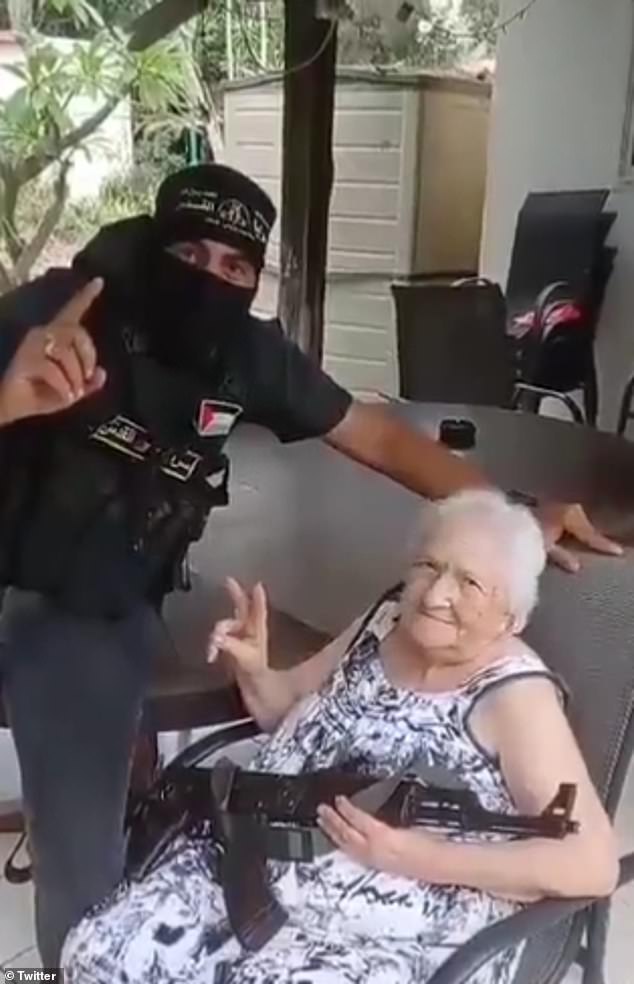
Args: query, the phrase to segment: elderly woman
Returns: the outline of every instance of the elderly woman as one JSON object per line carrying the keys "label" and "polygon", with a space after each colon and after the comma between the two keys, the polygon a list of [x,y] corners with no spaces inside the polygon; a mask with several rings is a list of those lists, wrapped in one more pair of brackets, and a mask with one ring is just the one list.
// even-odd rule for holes
{"label": "elderly woman", "polygon": [[[595,792],[563,711],[560,686],[540,659],[518,638],[536,601],[538,579],[546,560],[541,533],[529,513],[492,492],[463,493],[427,509],[421,546],[403,584],[329,646],[295,669],[277,672],[267,665],[266,599],[261,585],[249,597],[232,582],[236,617],[215,627],[211,657],[222,651],[231,660],[247,706],[269,736],[254,758],[252,769],[293,774],[337,765],[377,774],[394,774],[425,758],[431,765],[449,769],[475,792],[487,808],[506,812],[541,813],[562,782],[577,784],[575,814],[580,831],[559,841],[434,833],[391,828],[340,797],[333,808],[321,805],[319,823],[337,849],[309,864],[270,865],[274,891],[290,915],[287,923],[261,951],[243,953],[228,926],[221,888],[210,873],[210,845],[183,840],[144,882],[123,886],[69,934],[63,957],[71,983],[102,984],[186,981],[190,984],[292,984],[406,984],[425,981],[452,952],[477,931],[515,911],[522,903],[548,896],[600,896],[612,892],[618,871],[612,829]],[[506,951],[480,972],[473,984],[506,984],[513,979],[519,951]]]}

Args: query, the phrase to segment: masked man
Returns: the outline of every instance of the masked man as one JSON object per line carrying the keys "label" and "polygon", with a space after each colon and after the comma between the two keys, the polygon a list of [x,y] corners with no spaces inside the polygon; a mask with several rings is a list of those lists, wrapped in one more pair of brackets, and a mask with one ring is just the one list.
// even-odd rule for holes
{"label": "masked man", "polygon": [[[160,188],[154,216],[139,216],[106,228],[77,256],[70,270],[53,270],[0,301],[0,370],[12,362],[4,375],[22,401],[21,417],[64,407],[60,412],[19,421],[3,431],[3,475],[0,493],[0,576],[7,589],[0,626],[2,689],[19,757],[35,879],[37,935],[44,966],[55,966],[67,928],[111,889],[122,873],[122,827],[130,758],[153,655],[162,641],[158,611],[163,597],[177,585],[188,545],[201,537],[211,508],[227,503],[226,437],[240,420],[263,424],[284,442],[319,437],[341,452],[424,495],[436,497],[486,482],[476,469],[390,415],[384,408],[360,404],[288,341],[278,321],[260,321],[250,314],[276,210],[265,193],[244,175],[221,165],[202,165],[171,175]],[[553,543],[564,528],[601,550],[613,548],[593,530],[579,507],[550,511]],[[25,335],[48,378],[35,381],[14,356]]]}

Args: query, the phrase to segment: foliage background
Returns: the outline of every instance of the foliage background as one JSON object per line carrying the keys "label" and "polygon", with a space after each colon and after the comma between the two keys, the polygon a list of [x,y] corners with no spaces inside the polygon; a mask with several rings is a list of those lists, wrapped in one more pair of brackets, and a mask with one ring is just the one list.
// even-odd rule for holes
{"label": "foliage background", "polygon": [[[284,0],[211,0],[202,14],[163,42],[132,59],[125,49],[125,28],[157,0],[0,0],[0,29],[14,28],[25,36],[29,58],[21,96],[0,100],[0,292],[53,262],[63,261],[104,223],[151,208],[155,188],[164,175],[197,155],[204,157],[222,137],[222,84],[230,77],[249,77],[283,69]],[[347,0],[351,16],[339,24],[339,64],[405,71],[454,68],[466,59],[485,58],[493,53],[498,0],[409,0],[410,16],[401,22],[396,16],[402,0]],[[68,202],[65,184],[69,153],[63,142],[73,129],[67,114],[70,90],[88,93],[114,105],[123,93],[131,99],[135,149],[133,170],[111,177],[97,201]],[[64,37],[85,41],[83,56],[57,60],[46,50],[49,37]],[[38,173],[24,181],[24,164],[46,148],[52,180],[42,184]]]}

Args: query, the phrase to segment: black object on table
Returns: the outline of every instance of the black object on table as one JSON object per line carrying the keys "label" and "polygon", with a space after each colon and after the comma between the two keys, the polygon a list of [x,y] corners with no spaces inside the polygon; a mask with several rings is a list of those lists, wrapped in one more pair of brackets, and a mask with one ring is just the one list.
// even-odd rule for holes
{"label": "black object on table", "polygon": [[446,418],[440,424],[438,437],[440,442],[450,449],[456,451],[463,451],[468,450],[474,447],[476,439],[476,428],[472,421],[464,419]]}

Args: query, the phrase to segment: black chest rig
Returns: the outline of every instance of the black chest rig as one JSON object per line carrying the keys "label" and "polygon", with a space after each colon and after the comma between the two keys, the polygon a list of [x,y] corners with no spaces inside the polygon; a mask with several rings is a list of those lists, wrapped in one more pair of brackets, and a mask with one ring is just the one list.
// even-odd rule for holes
{"label": "black chest rig", "polygon": [[223,445],[243,410],[227,392],[225,375],[219,370],[215,384],[166,369],[148,356],[133,351],[119,338],[109,340],[100,356],[109,376],[103,393],[58,416],[16,426],[9,447],[11,493],[0,521],[0,534],[5,543],[0,561],[4,583],[44,593],[70,612],[91,616],[120,617],[141,601],[158,602],[178,585],[189,545],[201,537],[211,508],[227,505],[229,466]]}

